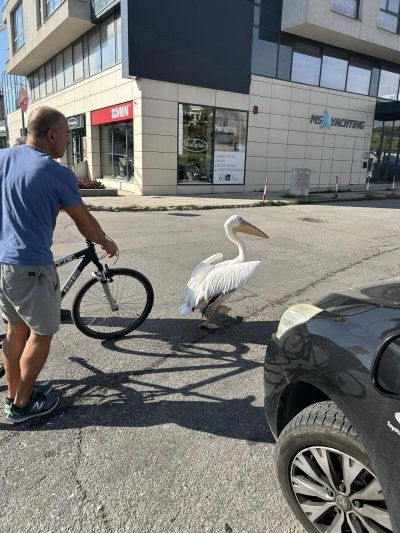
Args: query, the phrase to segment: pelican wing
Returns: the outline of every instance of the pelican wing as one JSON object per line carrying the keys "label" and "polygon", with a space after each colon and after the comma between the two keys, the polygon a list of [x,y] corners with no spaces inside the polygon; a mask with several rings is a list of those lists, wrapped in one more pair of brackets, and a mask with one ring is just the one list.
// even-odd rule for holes
{"label": "pelican wing", "polygon": [[261,261],[251,261],[242,263],[229,265],[227,266],[215,269],[208,274],[206,278],[203,296],[205,301],[208,302],[214,297],[220,294],[226,294],[243,286],[254,276],[261,266]]}
{"label": "pelican wing", "polygon": [[199,263],[192,272],[191,276],[187,284],[188,289],[197,290],[198,286],[202,284],[205,278],[210,271],[214,269],[214,265],[219,262],[223,259],[223,253],[217,253],[204,260]]}
{"label": "pelican wing", "polygon": [[188,287],[185,298],[185,303],[180,308],[180,314],[183,316],[190,313],[204,297],[204,287],[207,276],[215,267],[215,264],[222,260],[224,254],[218,253],[207,258],[198,264],[192,272],[191,277],[186,285]]}

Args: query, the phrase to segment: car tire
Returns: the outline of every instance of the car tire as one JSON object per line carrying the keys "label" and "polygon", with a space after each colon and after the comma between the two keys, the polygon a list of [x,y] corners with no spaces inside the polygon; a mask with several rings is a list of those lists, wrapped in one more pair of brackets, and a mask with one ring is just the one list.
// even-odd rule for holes
{"label": "car tire", "polygon": [[[392,532],[389,514],[383,497],[379,482],[374,472],[369,459],[358,438],[357,434],[341,410],[331,401],[324,401],[310,406],[301,411],[284,429],[278,438],[276,452],[276,466],[278,478],[284,495],[297,518],[309,533],[319,533],[329,530],[336,525],[335,531],[375,531],[379,529],[365,527],[365,517],[362,513],[364,502],[363,498],[358,497],[363,483],[369,486],[374,482],[380,501],[367,501],[369,512],[374,508],[373,526],[379,525],[383,532]],[[354,464],[361,471],[350,484],[345,482],[344,470],[349,473]]]}

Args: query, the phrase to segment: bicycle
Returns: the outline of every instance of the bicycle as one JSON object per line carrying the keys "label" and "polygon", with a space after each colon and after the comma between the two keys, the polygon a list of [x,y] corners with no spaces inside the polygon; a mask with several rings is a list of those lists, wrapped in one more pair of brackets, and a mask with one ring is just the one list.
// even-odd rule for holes
{"label": "bicycle", "polygon": [[[61,300],[65,297],[86,267],[92,262],[98,270],[92,272],[91,277],[80,289],[74,299],[72,307],[72,316],[75,326],[84,334],[92,338],[107,340],[113,340],[121,338],[134,330],[142,324],[149,314],[152,308],[154,300],[154,293],[150,281],[142,274],[134,269],[126,268],[110,268],[100,262],[93,243],[87,239],[87,247],[54,262],[57,268],[74,260],[81,259],[61,288]],[[3,364],[0,362],[0,378],[4,373]],[[0,338],[1,343],[4,339],[4,333]]]}

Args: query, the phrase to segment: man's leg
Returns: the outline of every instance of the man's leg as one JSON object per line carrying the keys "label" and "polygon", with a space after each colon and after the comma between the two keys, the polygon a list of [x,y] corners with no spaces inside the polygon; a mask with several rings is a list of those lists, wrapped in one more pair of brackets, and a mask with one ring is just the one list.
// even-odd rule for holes
{"label": "man's leg", "polygon": [[30,330],[28,326],[22,321],[8,323],[6,337],[3,342],[3,362],[6,374],[8,389],[8,397],[14,399],[16,394],[20,377],[20,360],[25,347],[28,334]]}
{"label": "man's leg", "polygon": [[14,405],[20,408],[24,407],[29,403],[35,382],[47,359],[50,349],[52,335],[41,335],[31,331],[31,334],[27,342],[20,358],[20,377],[14,401]]}

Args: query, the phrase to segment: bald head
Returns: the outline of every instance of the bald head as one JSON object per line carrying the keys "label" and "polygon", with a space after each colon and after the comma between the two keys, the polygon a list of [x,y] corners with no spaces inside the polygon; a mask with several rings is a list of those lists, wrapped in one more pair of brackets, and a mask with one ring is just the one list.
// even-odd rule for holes
{"label": "bald head", "polygon": [[54,108],[42,106],[43,107],[39,107],[32,111],[29,117],[27,127],[28,135],[36,139],[41,139],[45,138],[49,129],[53,129],[58,126],[60,121],[65,120],[65,116],[60,112]]}
{"label": "bald head", "polygon": [[69,143],[69,130],[67,121],[64,115],[56,109],[49,107],[44,106],[36,108],[32,111],[29,117],[27,126],[28,134],[27,144],[32,145],[46,152],[54,158],[59,158],[63,156],[66,148]]}

